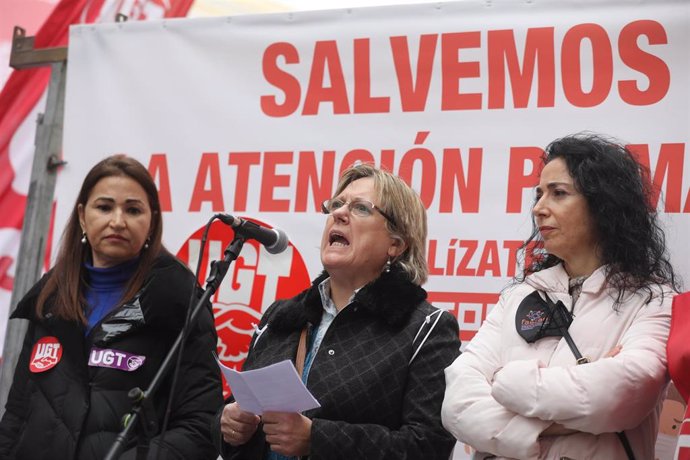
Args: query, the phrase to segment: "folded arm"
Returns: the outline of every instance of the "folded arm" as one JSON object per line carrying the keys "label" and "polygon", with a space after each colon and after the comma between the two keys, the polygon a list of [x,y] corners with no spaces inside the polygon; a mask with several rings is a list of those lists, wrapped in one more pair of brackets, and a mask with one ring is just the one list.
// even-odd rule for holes
{"label": "folded arm", "polygon": [[[621,351],[612,357],[605,357],[591,363],[566,367],[544,367],[536,360],[515,361],[507,364],[495,375],[491,395],[500,403],[508,409],[527,417],[535,417],[556,422],[567,428],[595,434],[625,430],[637,426],[656,405],[667,382],[665,348],[670,322],[670,298],[661,305],[653,302],[641,308],[620,340]],[[521,385],[514,385],[517,380]]]}
{"label": "folded arm", "polygon": [[504,315],[504,298],[502,297],[469,345],[466,351],[445,371],[446,379],[446,388],[442,411],[443,424],[457,439],[470,445],[479,451],[512,458],[534,459],[538,457],[540,448],[538,437],[552,422],[523,416],[510,410],[494,399],[491,393],[493,375],[500,367],[501,332]]}

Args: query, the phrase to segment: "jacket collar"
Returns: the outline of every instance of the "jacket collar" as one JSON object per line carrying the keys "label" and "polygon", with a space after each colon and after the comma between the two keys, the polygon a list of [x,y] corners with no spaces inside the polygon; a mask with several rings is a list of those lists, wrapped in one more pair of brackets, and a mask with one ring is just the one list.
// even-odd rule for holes
{"label": "jacket collar", "polygon": [[[529,275],[526,280],[529,285],[538,290],[548,291],[568,294],[569,290],[569,276],[565,270],[562,263],[560,263],[554,266]],[[596,294],[606,287],[607,265],[603,265],[595,270],[584,282],[582,288],[582,292],[586,292]]]}
{"label": "jacket collar", "polygon": [[[396,329],[404,325],[417,305],[426,299],[427,293],[423,288],[409,281],[408,276],[399,268],[394,266],[390,272],[383,272],[378,278],[361,288],[354,296],[353,303],[357,305],[358,309],[370,315],[374,320]],[[287,331],[299,330],[308,323],[315,325],[320,323],[323,311],[318,285],[330,276],[324,270],[312,283],[311,287],[291,299],[285,301],[285,306],[277,311],[271,322],[273,329]]]}
{"label": "jacket collar", "polygon": [[144,326],[146,323],[144,315],[144,307],[141,300],[142,295],[147,286],[146,284],[135,296],[134,298],[109,313],[91,332],[91,340],[94,344],[101,345],[105,345],[119,337],[130,333]]}
{"label": "jacket collar", "polygon": [[[118,338],[136,331],[147,323],[146,314],[151,306],[142,300],[149,289],[158,271],[166,268],[175,263],[179,263],[175,258],[164,253],[159,255],[150,273],[141,290],[131,299],[111,312],[98,324],[91,331],[90,339],[94,344],[104,345]],[[35,314],[34,308],[39,294],[45,283],[46,275],[39,282],[35,284],[19,303],[11,318],[20,318],[39,321]],[[41,322],[50,330],[55,330],[61,328],[64,320],[56,317],[48,310]]]}

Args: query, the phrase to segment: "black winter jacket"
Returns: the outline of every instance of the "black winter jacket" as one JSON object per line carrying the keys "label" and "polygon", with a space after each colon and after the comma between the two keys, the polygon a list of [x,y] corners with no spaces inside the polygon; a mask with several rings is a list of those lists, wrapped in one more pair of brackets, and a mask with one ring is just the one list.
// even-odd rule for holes
{"label": "black winter jacket", "polygon": [[[33,311],[43,281],[39,281],[20,302],[12,317],[29,319],[30,323],[16,369],[4,416],[0,424],[0,458],[33,460],[50,459],[103,459],[122,428],[121,419],[132,407],[126,393],[135,386],[145,391],[183,325],[194,279],[190,271],[174,257],[166,254],[159,257],[143,288],[135,297],[110,313],[85,338],[83,325],[51,317],[49,304],[44,320],[38,320]],[[210,425],[213,415],[222,402],[222,391],[219,371],[211,352],[215,350],[217,338],[210,306],[201,312],[185,346],[168,428],[161,447],[157,431],[152,441],[148,458],[155,458],[157,450],[161,450],[160,459],[215,459],[210,436]],[[94,347],[146,357],[143,364],[131,372],[112,368],[88,366],[89,356]],[[30,372],[30,360],[35,343],[43,337],[54,337],[61,344],[62,356],[55,366],[43,372]],[[171,371],[153,399],[153,405],[160,430],[170,390]],[[134,458],[137,440],[135,435],[130,441],[122,458]]]}
{"label": "black winter jacket", "polygon": [[[431,315],[438,310],[425,301],[427,291],[407,281],[402,273],[394,269],[359,290],[351,304],[337,315],[327,330],[308,375],[307,387],[322,406],[304,414],[312,420],[310,460],[372,460],[377,459],[403,460],[407,459],[448,460],[455,443],[454,438],[442,427],[440,414],[445,386],[444,370],[459,354],[460,345],[457,319],[443,311],[437,324],[413,361],[409,363],[415,351],[437,317]],[[255,369],[287,359],[294,360],[301,331],[306,324],[318,325],[323,311],[318,284],[328,276],[324,273],[314,281],[311,287],[292,299],[276,302],[265,312],[259,327],[265,328],[260,336],[254,335],[243,370]],[[267,448],[261,427],[249,442],[237,449],[222,441],[219,412],[216,417],[214,438],[224,459],[240,459],[263,460]],[[420,338],[414,339],[421,326]]]}

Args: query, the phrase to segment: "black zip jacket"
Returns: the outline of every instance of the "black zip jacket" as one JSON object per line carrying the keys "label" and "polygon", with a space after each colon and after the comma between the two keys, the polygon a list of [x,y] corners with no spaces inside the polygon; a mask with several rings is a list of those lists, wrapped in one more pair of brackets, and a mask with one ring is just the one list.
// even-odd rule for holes
{"label": "black zip jacket", "polygon": [[[146,389],[183,326],[194,280],[193,274],[180,262],[167,253],[159,257],[141,291],[133,298],[111,312],[84,337],[84,325],[59,319],[50,315],[50,303],[43,321],[35,317],[34,308],[43,280],[38,282],[21,301],[12,317],[29,319],[30,323],[16,369],[4,416],[0,424],[0,458],[36,460],[47,459],[103,459],[122,428],[120,419],[133,407],[126,393],[134,387]],[[200,313],[186,343],[168,426],[162,445],[157,430],[151,441],[149,457],[153,459],[160,448],[160,459],[215,459],[209,425],[214,413],[222,403],[222,387],[218,368],[211,353],[216,348],[217,338],[210,306]],[[61,357],[55,366],[39,373],[30,370],[35,343],[47,336],[60,343]],[[118,363],[126,367],[121,356],[145,357],[144,362],[132,371],[89,365],[89,356],[92,352],[97,361],[114,356]],[[170,391],[171,371],[153,398],[153,411],[160,430]],[[129,441],[122,458],[135,458],[137,439],[136,435]],[[140,363],[131,363],[134,368]]]}

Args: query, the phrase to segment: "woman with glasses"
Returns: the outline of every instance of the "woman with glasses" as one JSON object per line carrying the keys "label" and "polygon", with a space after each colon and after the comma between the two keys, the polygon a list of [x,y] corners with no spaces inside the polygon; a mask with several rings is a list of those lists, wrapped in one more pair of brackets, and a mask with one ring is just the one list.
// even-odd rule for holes
{"label": "woman with glasses", "polygon": [[301,413],[266,412],[262,417],[244,411],[232,398],[219,414],[217,440],[221,454],[226,459],[281,459],[307,456],[311,459],[448,459],[455,441],[441,426],[440,412],[445,384],[443,371],[459,353],[458,322],[449,313],[436,309],[426,302],[426,291],[420,287],[427,279],[425,244],[427,231],[426,212],[417,194],[398,177],[369,165],[357,165],[344,172],[333,198],[323,203],[323,212],[327,215],[321,243],[321,259],[324,270],[311,287],[292,299],[275,302],[265,313],[252,340],[243,370],[258,368],[287,359],[294,360],[304,382],[322,407]]}

